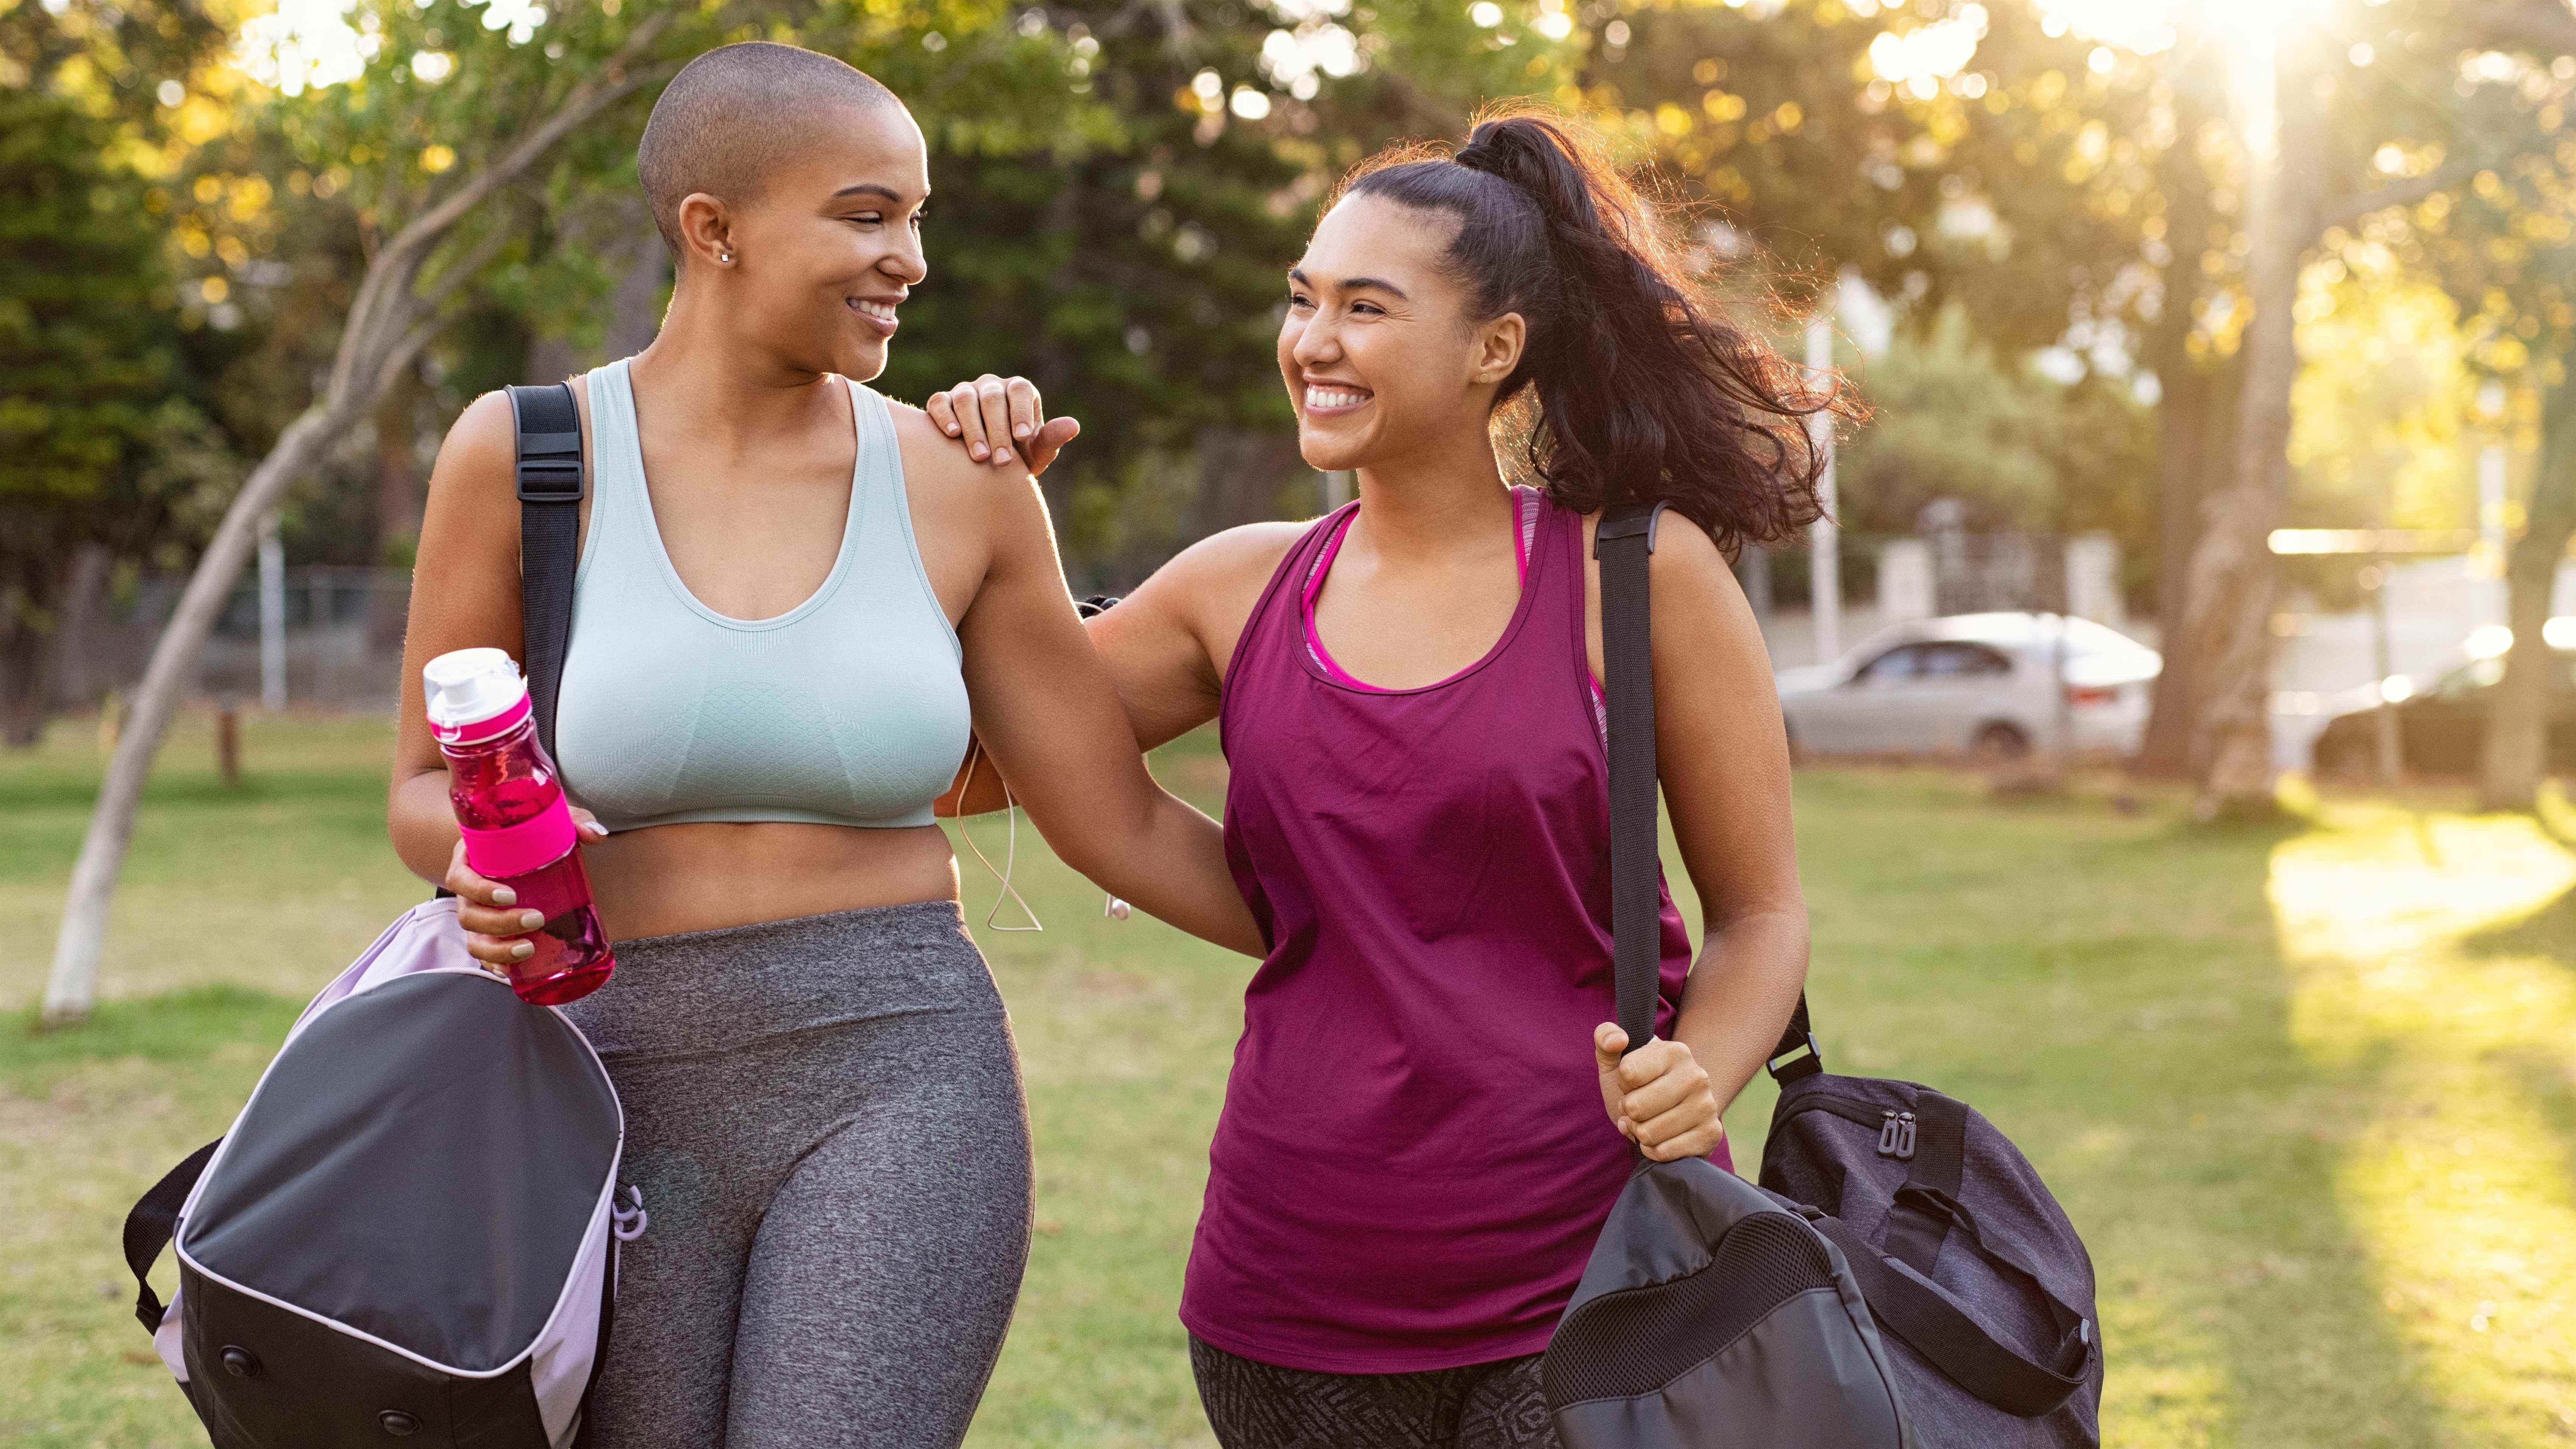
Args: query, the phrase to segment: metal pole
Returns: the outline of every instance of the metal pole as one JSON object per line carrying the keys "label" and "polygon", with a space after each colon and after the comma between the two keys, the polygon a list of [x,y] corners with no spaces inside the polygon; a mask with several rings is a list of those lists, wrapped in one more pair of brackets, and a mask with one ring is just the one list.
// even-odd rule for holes
{"label": "metal pole", "polygon": [[2054,695],[2053,712],[2056,769],[2062,775],[2073,762],[2072,703],[2069,692],[2069,641],[2068,616],[2062,608],[2054,614],[2054,637],[2052,646]]}
{"label": "metal pole", "polygon": [[[1831,414],[1820,412],[1809,416],[1810,431],[1824,464],[1816,487],[1822,515],[1810,528],[1812,619],[1817,663],[1838,658],[1842,652],[1835,449]],[[1819,374],[1832,369],[1832,330],[1829,313],[1821,313],[1808,323],[1806,338],[1806,366]]]}
{"label": "metal pole", "polygon": [[2393,673],[2391,640],[2386,596],[2387,566],[2383,563],[2372,563],[2361,569],[2360,580],[2371,601],[2372,612],[2375,690],[2380,699],[2373,713],[2378,781],[2385,787],[2397,784],[2403,772],[2402,743],[2396,706],[2386,695],[2386,683]]}
{"label": "metal pole", "polygon": [[262,516],[257,546],[257,591],[259,618],[262,706],[270,712],[282,711],[286,705],[285,602],[282,550],[278,535],[278,514],[274,510]]}
{"label": "metal pole", "polygon": [[2504,578],[2508,535],[2508,453],[2503,435],[2506,390],[2500,381],[2490,378],[2480,389],[2477,399],[2478,418],[2489,429],[2488,439],[2480,450],[2477,472],[2478,493],[2479,567],[2474,571],[2479,624],[2504,624],[2509,622]]}

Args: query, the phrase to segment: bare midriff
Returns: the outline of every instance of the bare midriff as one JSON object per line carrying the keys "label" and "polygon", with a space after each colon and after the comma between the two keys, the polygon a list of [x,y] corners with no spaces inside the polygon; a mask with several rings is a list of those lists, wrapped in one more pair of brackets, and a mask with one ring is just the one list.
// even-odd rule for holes
{"label": "bare midriff", "polygon": [[957,899],[959,883],[953,854],[944,832],[936,826],[876,829],[797,823],[675,823],[641,828],[584,845],[583,851],[603,925],[612,942],[913,902]]}

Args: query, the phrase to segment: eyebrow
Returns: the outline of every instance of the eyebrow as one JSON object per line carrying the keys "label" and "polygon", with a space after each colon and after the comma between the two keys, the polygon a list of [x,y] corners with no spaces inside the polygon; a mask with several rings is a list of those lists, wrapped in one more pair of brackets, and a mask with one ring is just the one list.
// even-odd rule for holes
{"label": "eyebrow", "polygon": [[[1338,286],[1345,291],[1365,288],[1380,290],[1402,300],[1411,300],[1404,290],[1390,282],[1378,278],[1359,276],[1343,280]],[[1290,281],[1303,285],[1314,285],[1313,281],[1301,269],[1291,268],[1287,275]]]}
{"label": "eyebrow", "polygon": [[[856,194],[874,194],[900,204],[905,200],[902,194],[887,186],[872,182],[863,182],[845,186],[832,194],[835,199]],[[924,200],[928,199],[925,191]]]}

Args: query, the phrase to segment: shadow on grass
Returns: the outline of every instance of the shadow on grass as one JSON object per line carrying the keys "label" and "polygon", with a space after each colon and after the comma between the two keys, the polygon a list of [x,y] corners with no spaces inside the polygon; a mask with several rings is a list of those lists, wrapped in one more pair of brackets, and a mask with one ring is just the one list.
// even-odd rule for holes
{"label": "shadow on grass", "polygon": [[144,998],[101,1002],[86,1021],[52,1029],[40,1028],[34,1011],[22,1012],[0,1034],[0,1084],[25,1094],[36,1081],[58,1070],[92,1062],[136,1057],[160,1065],[192,1064],[236,1043],[273,1044],[281,1040],[303,1004],[283,996],[220,983]]}
{"label": "shadow on grass", "polygon": [[2351,1125],[2370,1121],[2395,1063],[2366,1049],[2328,1062],[2303,1051],[2293,1031],[2294,970],[2268,894],[2274,854],[2315,827],[2292,814],[2201,826],[2181,818],[2185,801],[2153,795],[2136,814],[2082,790],[2058,799],[1989,800],[1973,779],[1821,771],[1799,780],[1800,841],[1817,934],[1811,991],[1836,1069],[1925,1080],[1974,1104],[2028,1150],[2094,1250],[2112,1379],[2105,1406],[2106,1444],[2127,1448],[2417,1446],[2439,1440],[2439,1410],[2421,1361],[2382,1301],[2363,1230],[2337,1195]]}
{"label": "shadow on grass", "polygon": [[[2303,1444],[2405,1449],[2441,1442],[2443,1413],[2430,1366],[2400,1329],[2374,1271],[2368,1233],[2339,1189],[2360,1128],[2388,1109],[2402,1057],[2390,1041],[2373,1041],[2347,1056],[2326,1061],[2301,1046],[2292,1022],[2300,969],[2278,924],[2253,960],[2234,1024],[2201,1039],[2193,1072],[2209,1074],[2205,1132],[2231,1137],[2230,1161],[2206,1161],[2192,1183],[2193,1210],[2232,1240],[2226,1256],[2209,1262],[2195,1288],[2222,1318],[2231,1384],[2229,1414],[2235,1433],[2213,1441],[2255,1446]],[[2172,849],[2239,852],[2245,868],[2229,874],[2238,912],[2272,921],[2269,868],[2274,855],[2316,827],[2310,820],[2284,815],[2185,827],[2168,841]]]}
{"label": "shadow on grass", "polygon": [[2526,913],[2460,936],[2461,953],[2472,958],[2543,957],[2563,967],[2576,966],[2576,884]]}

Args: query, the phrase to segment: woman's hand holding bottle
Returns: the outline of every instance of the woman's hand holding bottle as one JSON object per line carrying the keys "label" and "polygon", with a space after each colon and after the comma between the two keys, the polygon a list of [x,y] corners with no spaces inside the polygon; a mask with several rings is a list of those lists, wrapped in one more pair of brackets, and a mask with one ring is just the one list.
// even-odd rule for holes
{"label": "woman's hand holding bottle", "polygon": [[1627,1034],[1614,1023],[1602,1023],[1595,1031],[1596,1066],[1605,1109],[1618,1129],[1654,1161],[1672,1161],[1712,1153],[1724,1138],[1722,1109],[1713,1092],[1708,1074],[1686,1043],[1656,1038],[1629,1054]]}
{"label": "woman's hand holding bottle", "polygon": [[[442,886],[459,898],[458,920],[467,935],[468,951],[506,980],[511,965],[527,960],[535,952],[534,944],[525,939],[546,924],[543,912],[519,906],[513,888],[476,873],[466,862],[465,845],[461,837],[453,849]],[[590,811],[574,805],[569,809],[583,844],[606,838],[608,832]]]}

